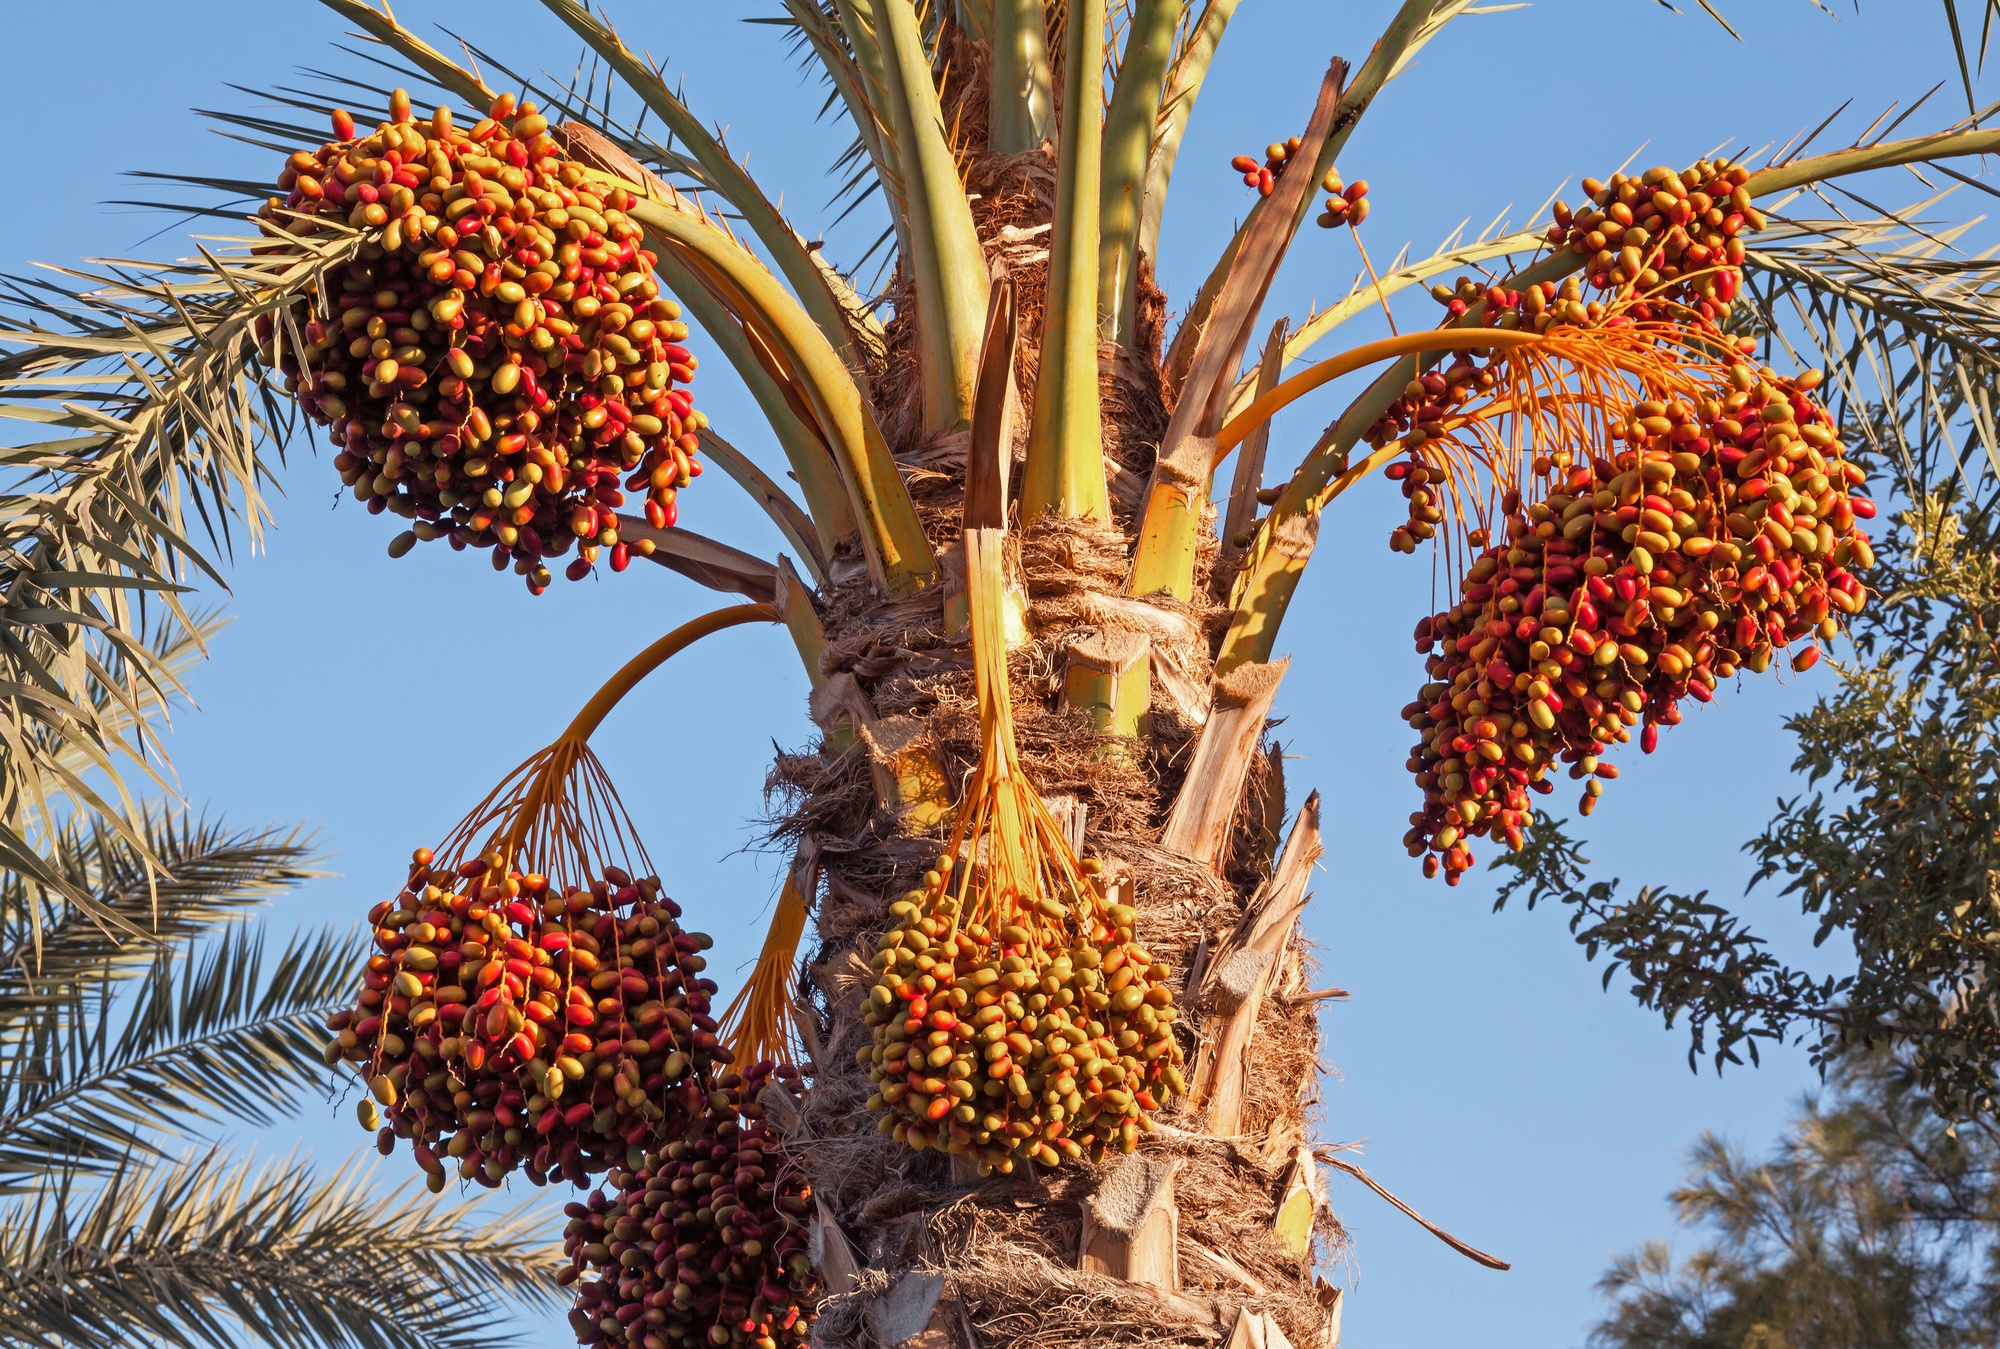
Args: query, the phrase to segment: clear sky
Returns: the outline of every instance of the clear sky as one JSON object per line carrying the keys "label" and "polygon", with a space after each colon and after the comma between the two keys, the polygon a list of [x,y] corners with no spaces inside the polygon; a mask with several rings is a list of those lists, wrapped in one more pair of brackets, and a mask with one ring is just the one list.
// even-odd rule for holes
{"label": "clear sky", "polygon": [[[1411,735],[1395,714],[1424,676],[1407,634],[1431,603],[1431,564],[1387,552],[1395,497],[1381,484],[1346,497],[1329,520],[1279,646],[1295,659],[1278,701],[1293,793],[1324,792],[1329,856],[1307,919],[1324,978],[1354,995],[1326,1010],[1321,1139],[1364,1140],[1372,1174],[1448,1230],[1515,1263],[1509,1274],[1475,1268],[1350,1181],[1334,1182],[1334,1203],[1353,1236],[1346,1342],[1356,1349],[1475,1343],[1497,1349],[1578,1345],[1600,1307],[1593,1283],[1613,1254],[1673,1229],[1665,1199],[1700,1128],[1761,1148],[1814,1077],[1800,1050],[1768,1052],[1762,1069],[1690,1075],[1684,1038],[1600,983],[1554,912],[1490,914],[1491,882],[1482,870],[1455,891],[1423,880],[1397,843],[1416,793],[1401,766]],[[230,571],[233,622],[191,684],[201,707],[178,716],[171,746],[189,801],[240,826],[295,823],[315,833],[334,872],[280,907],[275,923],[351,923],[391,890],[411,847],[435,842],[507,769],[552,737],[601,678],[656,634],[720,601],[651,566],[530,599],[517,580],[437,546],[391,562],[388,525],[343,500],[326,454],[295,446],[269,537]],[[1964,112],[1940,5],[1884,0],[1822,12],[1807,0],[1723,0],[1745,41],[1645,0],[1547,0],[1529,9],[1459,20],[1376,102],[1340,167],[1374,186],[1366,237],[1379,264],[1408,239],[1424,251],[1468,217],[1475,232],[1511,203],[1516,226],[1553,191],[1625,162],[1683,164],[1715,148],[1780,142],[1854,98],[1828,149],[1891,103],[1952,80],[1906,127],[1926,130]],[[1,264],[184,252],[160,218],[101,203],[146,194],[122,170],[275,173],[277,158],[219,139],[189,108],[255,109],[263,100],[227,87],[293,84],[301,67],[355,71],[335,15],[308,0],[13,0],[1,49]],[[804,674],[778,632],[737,629],[682,657],[614,715],[597,743],[672,891],[721,943],[713,966],[728,988],[749,960],[774,893],[780,860],[751,851],[771,747],[808,743]],[[1660,752],[1612,785],[1588,832],[1598,872],[1740,895],[1750,869],[1737,847],[1796,785],[1780,720],[1826,686],[1825,667],[1810,676],[1751,679],[1663,737]],[[1255,0],[1242,6],[1196,112],[1168,210],[1159,271],[1177,308],[1197,284],[1248,202],[1226,161],[1301,129],[1328,57],[1361,61],[1393,5],[1384,0]],[[793,66],[777,30],[738,22],[777,10],[776,0],[611,0],[630,44],[649,48],[809,235],[831,220],[827,167],[849,133],[814,119],[824,94]],[[397,14],[422,32],[445,22],[528,69],[571,70],[579,45],[529,0],[470,6],[403,0]],[[1310,230],[1295,245],[1265,318],[1342,298],[1359,262],[1347,237]],[[777,534],[718,473],[684,497],[683,523],[769,555]],[[777,473],[783,463],[721,359],[705,352],[696,395],[719,429]],[[300,1137],[331,1164],[364,1141],[345,1106],[323,1105],[256,1143],[279,1148]],[[1289,466],[1352,390],[1349,384],[1281,417],[1270,461]],[[1798,917],[1762,891],[1747,905],[1792,952],[1804,948]],[[873,215],[832,232],[834,258],[880,229]],[[1430,303],[1412,295],[1403,326],[1435,322]],[[1969,191],[1943,208],[1956,218],[1982,209]],[[1921,195],[1914,181],[1886,188],[1898,204]],[[554,1322],[530,1340],[567,1342]]]}

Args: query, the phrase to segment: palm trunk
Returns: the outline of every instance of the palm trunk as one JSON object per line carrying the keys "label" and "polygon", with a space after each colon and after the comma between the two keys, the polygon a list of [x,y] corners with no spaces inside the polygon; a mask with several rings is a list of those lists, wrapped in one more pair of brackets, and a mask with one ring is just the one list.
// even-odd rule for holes
{"label": "palm trunk", "polygon": [[[823,1344],[1013,1345],[1276,1343],[1274,1327],[1298,1347],[1333,1345],[1339,1298],[1313,1271],[1341,1238],[1315,1184],[1305,1116],[1316,1098],[1318,1040],[1310,954],[1296,929],[1317,844],[1317,803],[1307,801],[1289,830],[1281,761],[1263,730],[1280,667],[1251,667],[1214,686],[1213,524],[1203,527],[1192,604],[1122,594],[1142,490],[1168,416],[1159,373],[1164,297],[1144,284],[1133,346],[1106,349],[1099,376],[1112,523],[1045,518],[1017,531],[1029,606],[1029,637],[1011,657],[1018,745],[1033,785],[1068,813],[1083,848],[1128,884],[1143,944],[1186,977],[1179,999],[1192,1095],[1167,1108],[1133,1157],[978,1179],[939,1151],[916,1152],[880,1133],[864,1104],[874,1087],[855,1053],[870,1041],[860,1014],[887,908],[935,862],[948,825],[932,796],[964,780],[980,749],[970,648],[933,595],[892,599],[856,576],[814,597],[825,636],[822,744],[778,759],[770,779],[786,809],[774,832],[821,867],[814,948],[799,986],[814,1084],[795,1138],[823,1204],[817,1247],[831,1293],[815,1336]],[[1048,277],[1045,225],[1055,209],[1056,163],[1052,150],[992,158],[978,145],[966,169],[978,234],[990,264],[1013,275],[1020,311],[1019,387],[1033,398]],[[964,486],[964,435],[923,439],[911,305],[888,328],[889,368],[873,381],[877,413],[939,557],[955,551]],[[1143,679],[1123,685],[1148,715],[1097,716],[1075,695],[1106,646],[1140,654]],[[972,43],[960,44],[951,83],[980,78]],[[1015,463],[1026,453],[1028,418],[1015,418]],[[1093,725],[1145,727],[1134,739],[1093,730]]]}

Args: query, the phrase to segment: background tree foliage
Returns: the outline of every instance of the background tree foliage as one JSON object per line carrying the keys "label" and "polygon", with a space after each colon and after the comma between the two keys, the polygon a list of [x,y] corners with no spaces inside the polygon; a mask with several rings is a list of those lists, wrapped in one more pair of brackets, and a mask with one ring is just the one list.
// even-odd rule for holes
{"label": "background tree foliage", "polygon": [[1701,1228],[1710,1240],[1678,1263],[1665,1242],[1654,1242],[1617,1260],[1599,1283],[1615,1304],[1590,1337],[1594,1349],[1955,1349],[1992,1345],[2000,1334],[2000,1137],[1990,1118],[1952,1128],[1937,1116],[1916,1072],[1892,1054],[1870,1054],[1842,1059],[1825,1099],[1809,1100],[1769,1157],[1755,1161],[1708,1133],[1693,1148],[1687,1183],[1670,1197],[1683,1222]]}
{"label": "background tree foliage", "polygon": [[[1716,1065],[1756,1058],[1760,1041],[1804,1040],[1823,1066],[1856,1046],[1900,1045],[1918,1080],[1948,1118],[1991,1114],[2000,1055],[2000,993],[1988,968],[2000,945],[2000,816],[2000,692],[1993,679],[2000,614],[1993,399],[2000,344],[1938,319],[1891,312],[1886,300],[1803,296],[1788,282],[1783,248],[1766,253],[1756,327],[1773,347],[1797,343],[1832,370],[1844,422],[1862,445],[1883,509],[1867,583],[1877,592],[1838,653],[1835,688],[1788,722],[1805,786],[1744,847],[1758,862],[1750,886],[1775,885],[1813,921],[1816,946],[1852,944],[1852,965],[1814,976],[1787,963],[1726,903],[1656,885],[1623,897],[1618,879],[1589,879],[1586,858],[1563,821],[1543,816],[1522,849],[1494,863],[1512,871],[1495,903],[1561,901],[1589,958],[1607,956],[1606,987],[1622,969],[1638,1002],[1689,1029],[1691,1066],[1706,1053]],[[1870,267],[1902,287],[1950,292],[1952,306],[1988,307],[1999,270],[1989,261],[1905,266],[1912,255],[1941,251],[1927,243],[1871,256]],[[1914,212],[1852,230],[1925,232]]]}

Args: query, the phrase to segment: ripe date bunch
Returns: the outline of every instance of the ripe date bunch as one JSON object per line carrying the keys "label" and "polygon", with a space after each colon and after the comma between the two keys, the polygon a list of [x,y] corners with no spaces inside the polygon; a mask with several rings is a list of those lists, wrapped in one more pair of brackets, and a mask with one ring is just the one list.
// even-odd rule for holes
{"label": "ripe date bunch", "polygon": [[420,542],[445,538],[455,549],[490,548],[496,568],[513,567],[538,594],[553,580],[548,563],[576,548],[564,575],[579,581],[602,559],[622,571],[635,548],[621,537],[617,512],[635,491],[650,525],[665,529],[678,519],[678,494],[700,473],[698,432],[706,424],[686,390],[696,366],[678,304],[661,294],[625,189],[604,186],[562,153],[541,113],[503,94],[486,118],[465,129],[443,108],[421,121],[398,90],[387,121],[361,136],[345,112],[335,114],[333,141],[291,155],[261,216],[267,236],[307,236],[342,224],[366,234],[352,260],[329,269],[311,312],[296,312],[284,343],[268,321],[260,331],[306,414],[333,434],[336,470],[371,513],[393,513],[411,523],[388,547],[399,558]]}
{"label": "ripe date bunch", "polygon": [[1132,1152],[1166,1097],[1186,1092],[1169,971],[1133,940],[1134,909],[1121,903],[1103,906],[1102,916],[1058,946],[1044,932],[1017,921],[995,930],[976,920],[960,922],[949,887],[951,860],[942,856],[921,887],[889,908],[898,924],[885,935],[874,962],[879,975],[863,1011],[874,1042],[859,1053],[878,1087],[869,1102],[882,1130],[920,1150],[933,1148],[974,1158],[982,1174],[1007,1173],[1027,1159],[1053,1166],[1066,1159]]}
{"label": "ripe date bunch", "polygon": [[[1590,201],[1574,212],[1562,202],[1555,202],[1548,240],[1585,259],[1583,276],[1521,285],[1506,281],[1482,282],[1463,276],[1431,289],[1449,324],[1547,333],[1551,328],[1674,324],[1676,341],[1689,334],[1709,334],[1719,349],[1733,344],[1720,330],[1742,285],[1745,238],[1767,222],[1750,202],[1747,169],[1719,159],[1703,160],[1681,172],[1659,165],[1636,176],[1614,174],[1609,182],[1582,181]],[[1435,534],[1446,513],[1441,468],[1420,452],[1426,441],[1448,435],[1495,384],[1502,352],[1483,361],[1461,352],[1447,364],[1414,378],[1363,436],[1377,450],[1399,439],[1411,453],[1412,463],[1391,466],[1389,475],[1403,479],[1410,517],[1391,532],[1391,550],[1408,553]]]}
{"label": "ripe date bunch", "polygon": [[572,1260],[557,1281],[576,1285],[576,1305],[569,1315],[579,1343],[599,1349],[705,1349],[778,1349],[808,1343],[822,1287],[807,1249],[807,1220],[814,1201],[803,1170],[788,1156],[770,1115],[774,1101],[796,1101],[801,1088],[796,1068],[762,1061],[724,1073],[678,1135],[646,1152],[637,1165],[611,1171],[608,1190],[567,1206],[566,1252]]}
{"label": "ripe date bunch", "polygon": [[634,1155],[662,1128],[673,1130],[706,1099],[701,1077],[719,1056],[710,1004],[717,986],[701,975],[710,938],[681,929],[679,905],[662,894],[658,880],[606,865],[589,885],[553,886],[546,876],[512,870],[495,853],[453,869],[433,868],[429,849],[419,849],[402,892],[371,910],[375,946],[355,1008],[329,1017],[328,1060],[353,1062],[371,1089],[359,1112],[385,1154],[407,1138],[434,1191],[443,1189],[447,1161],[457,1161],[459,1177],[493,1187],[517,1167],[539,1185],[556,1176],[577,1184]]}
{"label": "ripe date bunch", "polygon": [[1529,504],[1511,492],[1503,505],[1505,537],[1484,548],[1465,575],[1456,606],[1420,621],[1414,635],[1431,680],[1403,714],[1422,735],[1408,763],[1426,797],[1403,841],[1432,876],[1441,868],[1451,884],[1471,865],[1470,838],[1493,835],[1518,848],[1532,812],[1527,793],[1553,791],[1549,776],[1558,760],[1585,783],[1580,809],[1586,815],[1616,768],[1599,760],[1609,744],[1628,742],[1637,726],[1642,751],[1652,753],[1661,727],[1680,723],[1684,699],[1709,702],[1720,678],[1769,669],[1778,650],[1802,642],[1789,663],[1802,673],[1819,659],[1818,638],[1831,637],[1867,596],[1849,566],[1872,566],[1872,549],[1857,523],[1875,515],[1860,467],[1846,459],[1832,417],[1812,398],[1819,372],[1792,379],[1739,363],[1727,388],[1699,403],[1640,402],[1619,432],[1623,446],[1572,467],[1539,460],[1547,495]]}

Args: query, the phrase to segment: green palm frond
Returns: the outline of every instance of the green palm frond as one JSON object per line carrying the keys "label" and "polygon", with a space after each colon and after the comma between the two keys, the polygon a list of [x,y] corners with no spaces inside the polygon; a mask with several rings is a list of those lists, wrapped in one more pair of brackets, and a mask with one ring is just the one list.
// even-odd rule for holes
{"label": "green palm frond", "polygon": [[[2000,258],[1959,254],[1953,246],[1964,229],[1938,230],[1922,219],[1933,198],[1904,210],[1813,220],[1778,218],[1746,259],[1746,329],[1764,337],[1768,347],[1803,365],[1824,365],[1845,417],[1881,462],[1893,468],[1910,491],[1956,479],[1969,500],[1984,501],[2000,481],[2000,438],[1996,438],[1994,400],[2000,389]],[[1973,454],[1973,442],[1985,453],[1983,466]]]}
{"label": "green palm frond", "polygon": [[147,1130],[185,1138],[205,1123],[226,1116],[259,1124],[288,1109],[303,1087],[325,1083],[319,1022],[351,989],[358,955],[349,939],[332,934],[297,936],[275,953],[260,932],[240,924],[245,911],[310,875],[308,845],[295,834],[236,830],[184,815],[155,812],[147,818],[143,848],[102,827],[72,830],[61,846],[70,887],[92,895],[90,908],[35,894],[18,876],[0,886],[0,1188],[17,1190],[57,1164],[99,1173],[117,1168],[130,1152],[155,1149]]}
{"label": "green palm frond", "polygon": [[60,843],[66,890],[89,893],[93,902],[85,908],[39,893],[19,876],[0,878],[0,1034],[59,1005],[72,1005],[87,989],[106,992],[111,979],[146,976],[162,951],[212,932],[215,927],[316,873],[308,869],[310,846],[299,834],[268,829],[239,832],[197,817],[154,810],[146,817],[140,846],[102,827],[71,824]]}
{"label": "green palm frond", "polygon": [[[1978,112],[1973,86],[1975,74],[1981,71],[1996,18],[2000,18],[2000,0],[1973,0],[1967,8],[1978,13],[1979,36],[1977,53],[1969,53],[1966,39],[1971,28],[1960,8],[1959,0],[1941,0],[1945,18],[1969,111]],[[1696,0],[1702,11],[1740,42],[1742,37],[1713,0]],[[1662,7],[1679,14],[1683,12],[1670,0],[1654,0]],[[1822,0],[1808,0],[1813,6],[1828,14],[1833,13]]]}
{"label": "green palm frond", "polygon": [[259,355],[255,323],[272,322],[277,346],[297,343],[295,303],[327,269],[352,255],[360,236],[329,228],[284,257],[259,255],[253,239],[208,240],[196,260],[156,265],[115,262],[0,282],[0,416],[10,443],[0,457],[0,750],[0,868],[91,911],[96,901],[69,880],[60,858],[64,819],[80,810],[144,849],[144,815],[123,780],[130,768],[169,790],[148,726],[180,687],[172,661],[161,658],[203,632],[179,597],[202,577],[221,584],[218,565],[241,537],[254,547],[264,523],[263,487],[295,418]]}
{"label": "green palm frond", "polygon": [[1156,121],[1153,144],[1149,156],[1137,242],[1138,252],[1156,263],[1161,221],[1178,154],[1210,66],[1239,0],[1205,0],[1197,16],[1191,6],[1186,12],[1169,66]]}
{"label": "green palm frond", "polygon": [[829,204],[842,207],[832,223],[836,225],[879,192],[891,216],[891,224],[851,266],[852,275],[898,231],[902,208],[901,175],[885,104],[874,91],[832,0],[784,0],[786,16],[746,19],[748,23],[776,25],[790,30],[787,39],[801,65],[825,81],[830,90],[821,118],[839,107],[856,130],[854,138],[838,155],[827,172],[839,182]]}
{"label": "green palm frond", "polygon": [[308,1092],[324,1092],[330,1074],[321,1056],[325,1015],[350,1003],[363,952],[351,935],[323,931],[295,936],[273,956],[261,928],[239,925],[216,943],[189,943],[181,953],[160,952],[145,979],[113,997],[108,973],[99,985],[84,984],[67,1007],[57,1002],[17,1026],[0,1067],[0,1191],[28,1189],[58,1159],[77,1172],[113,1172],[132,1154],[159,1151],[161,1135],[179,1139],[221,1119],[259,1126],[293,1110]]}
{"label": "green palm frond", "polygon": [[[225,136],[281,156],[327,139],[330,113],[337,107],[372,109],[385,107],[394,88],[405,88],[417,102],[469,106],[481,115],[495,96],[477,75],[424,55],[436,50],[358,0],[331,6],[352,17],[374,14],[377,30],[366,33],[366,46],[336,45],[336,50],[356,61],[369,75],[310,69],[304,84],[263,87],[230,86],[253,98],[264,113],[199,108],[195,111]],[[579,121],[602,133],[650,169],[677,186],[716,191],[697,161],[643,131],[644,108],[633,122],[626,120],[616,85],[595,55],[586,53],[567,80],[517,71],[475,42],[460,43],[478,70],[499,80],[503,87],[537,103],[554,122]],[[132,178],[193,189],[193,199],[120,201],[112,203],[170,212],[185,217],[215,217],[238,222],[273,191],[269,181],[158,171],[130,174]]]}
{"label": "green palm frond", "polygon": [[249,1341],[285,1349],[335,1345],[357,1349],[468,1349],[507,1339],[507,1304],[551,1305],[559,1253],[543,1235],[544,1219],[525,1209],[494,1215],[476,1201],[443,1205],[418,1191],[388,1198],[368,1185],[366,1171],[352,1163],[324,1180],[295,1159],[253,1166],[245,1159],[213,1154],[198,1160],[135,1159],[100,1188],[79,1192],[72,1173],[52,1177],[35,1193],[0,1211],[0,1303],[9,1342],[41,1349],[121,1349],[138,1342],[192,1349]]}

